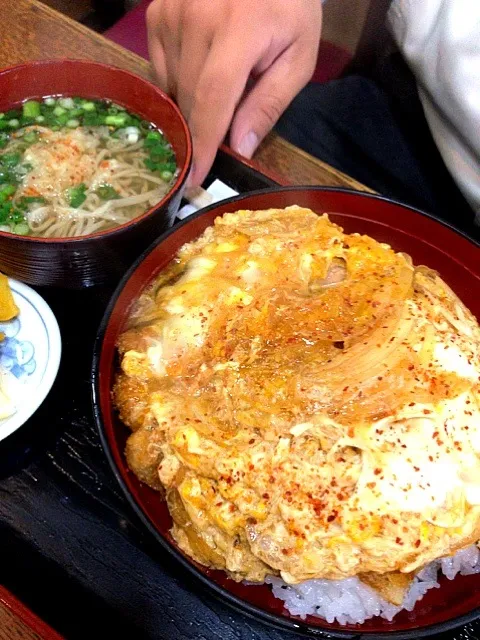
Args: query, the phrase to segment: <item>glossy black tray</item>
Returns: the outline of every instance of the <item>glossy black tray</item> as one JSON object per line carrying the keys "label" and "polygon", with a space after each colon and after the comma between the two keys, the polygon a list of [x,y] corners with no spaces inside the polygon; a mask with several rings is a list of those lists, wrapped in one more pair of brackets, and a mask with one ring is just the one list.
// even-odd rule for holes
{"label": "glossy black tray", "polygon": [[[122,495],[103,452],[93,419],[90,401],[90,373],[94,338],[115,283],[111,287],[78,291],[38,290],[51,307],[59,322],[63,342],[62,363],[53,389],[40,409],[21,429],[0,444],[0,581],[38,615],[69,640],[107,638],[139,640],[144,638],[178,640],[291,640],[299,636],[264,626],[223,605],[206,592],[204,586],[160,548],[140,524]],[[272,186],[275,182],[221,151],[205,185],[218,178],[239,192]],[[480,638],[480,622],[437,637],[452,640]]]}

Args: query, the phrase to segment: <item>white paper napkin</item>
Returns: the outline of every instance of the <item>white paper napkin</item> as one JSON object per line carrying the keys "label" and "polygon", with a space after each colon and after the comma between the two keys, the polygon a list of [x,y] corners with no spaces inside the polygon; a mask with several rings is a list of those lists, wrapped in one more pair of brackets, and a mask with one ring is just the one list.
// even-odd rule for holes
{"label": "white paper napkin", "polygon": [[220,180],[216,179],[206,190],[201,188],[189,190],[185,195],[185,199],[187,199],[189,203],[180,209],[177,213],[177,218],[182,220],[202,208],[230,197],[238,195],[238,192],[228,186]]}

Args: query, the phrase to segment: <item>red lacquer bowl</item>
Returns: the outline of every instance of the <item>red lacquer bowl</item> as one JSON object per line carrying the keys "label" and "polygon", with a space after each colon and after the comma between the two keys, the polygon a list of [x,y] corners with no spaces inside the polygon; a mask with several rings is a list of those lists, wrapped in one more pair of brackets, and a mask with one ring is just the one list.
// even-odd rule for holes
{"label": "red lacquer bowl", "polygon": [[51,239],[24,237],[0,231],[0,271],[30,284],[80,288],[103,283],[122,276],[135,258],[171,225],[179,206],[190,167],[192,154],[191,138],[186,122],[174,102],[157,87],[144,79],[122,69],[85,60],[58,60],[32,62],[0,71],[0,112],[13,108],[28,99],[39,99],[49,95],[76,96],[92,99],[107,99],[123,106],[131,112],[154,124],[162,130],[174,149],[179,170],[177,179],[169,193],[157,204],[135,219],[114,229],[76,238]]}
{"label": "red lacquer bowl", "polygon": [[480,616],[480,576],[458,577],[452,581],[441,579],[441,589],[433,589],[418,603],[413,612],[401,612],[391,623],[377,617],[360,625],[341,626],[310,617],[304,621],[289,614],[266,586],[247,586],[236,583],[219,571],[210,571],[195,563],[180,552],[170,535],[171,520],[167,507],[156,492],[140,482],[127,467],[124,455],[125,444],[129,431],[119,420],[112,406],[111,391],[117,364],[115,346],[131,307],[142,291],[172,259],[180,247],[200,235],[218,215],[242,209],[282,208],[294,204],[308,207],[319,213],[329,212],[331,220],[339,224],[348,232],[358,232],[390,244],[395,250],[409,253],[416,264],[424,264],[438,271],[476,316],[480,319],[480,249],[477,244],[422,213],[384,198],[340,189],[294,187],[268,190],[234,198],[204,210],[164,235],[140,258],[125,277],[110,302],[96,342],[93,370],[93,404],[101,439],[113,470],[130,503],[157,541],[226,602],[249,615],[284,629],[293,630],[308,636],[318,636],[325,632],[336,638],[369,637],[417,638],[438,633],[471,621]]}

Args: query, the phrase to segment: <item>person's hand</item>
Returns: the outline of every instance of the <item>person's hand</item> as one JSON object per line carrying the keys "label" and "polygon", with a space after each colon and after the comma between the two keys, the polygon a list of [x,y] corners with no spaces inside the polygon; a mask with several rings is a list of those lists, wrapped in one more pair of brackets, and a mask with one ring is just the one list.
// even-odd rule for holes
{"label": "person's hand", "polygon": [[190,177],[190,186],[197,186],[202,182],[211,166],[218,148],[230,127],[230,143],[233,149],[247,157],[251,157],[259,143],[270,130],[291,101],[309,80],[314,70],[320,37],[322,15],[321,0],[154,0],[148,8],[147,17],[150,55],[161,87],[175,97],[191,129],[194,147],[194,163]]}

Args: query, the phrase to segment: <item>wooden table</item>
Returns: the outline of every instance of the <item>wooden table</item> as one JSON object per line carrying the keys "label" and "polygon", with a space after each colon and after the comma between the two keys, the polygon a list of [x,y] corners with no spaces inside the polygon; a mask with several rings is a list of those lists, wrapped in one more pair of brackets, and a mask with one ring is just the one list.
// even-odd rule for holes
{"label": "wooden table", "polygon": [[[0,69],[29,60],[59,57],[86,58],[122,67],[147,78],[152,78],[150,65],[143,59],[49,8],[35,0],[11,0],[2,4],[3,12],[0,24]],[[272,133],[261,145],[254,158],[258,165],[283,177],[285,181],[294,184],[313,184],[349,187],[369,191],[366,187],[341,172],[314,158]],[[42,636],[30,628],[14,611],[3,604],[0,597],[0,640],[38,640]]]}

